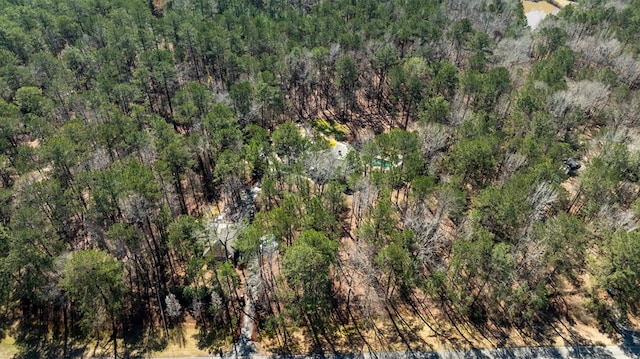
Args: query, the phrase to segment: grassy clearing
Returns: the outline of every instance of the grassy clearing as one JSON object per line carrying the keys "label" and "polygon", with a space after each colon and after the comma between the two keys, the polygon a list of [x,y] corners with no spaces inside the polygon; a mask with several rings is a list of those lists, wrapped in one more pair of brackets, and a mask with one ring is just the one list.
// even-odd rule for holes
{"label": "grassy clearing", "polygon": [[[165,347],[160,351],[137,352],[136,355],[143,354],[145,358],[193,357],[206,357],[209,353],[205,350],[198,349],[198,342],[197,338],[199,331],[196,327],[195,322],[188,320],[180,326],[169,330],[169,337],[166,344],[160,344]],[[110,354],[111,347],[108,342],[105,347],[98,351],[99,354]],[[123,343],[119,343],[119,347],[123,349]],[[163,342],[164,338],[159,341]],[[152,343],[145,343],[150,345]]]}
{"label": "grassy clearing", "polygon": [[17,354],[18,350],[16,346],[15,347],[15,342],[14,338],[10,337],[7,337],[0,341],[0,358],[9,358],[16,354]]}
{"label": "grassy clearing", "polygon": [[[193,321],[188,321],[179,328],[174,328],[169,331],[170,338],[165,348],[161,351],[144,353],[138,352],[134,355],[144,354],[144,357],[155,358],[180,357],[207,357],[209,353],[205,350],[198,349],[198,343],[197,336],[199,332]],[[78,353],[83,357],[102,356],[100,355],[112,356],[112,344],[108,337],[101,340],[87,343],[83,350]],[[9,336],[0,341],[0,359],[6,359],[11,358],[18,353],[18,349],[15,344],[15,339]],[[124,348],[124,344],[122,340],[118,340],[118,345],[120,354]]]}
{"label": "grassy clearing", "polygon": [[175,328],[169,331],[171,337],[167,346],[163,351],[151,354],[151,358],[176,357],[190,357],[207,356],[209,353],[205,350],[198,349],[198,340],[197,342],[198,329],[195,327],[195,323],[188,321],[179,328]]}

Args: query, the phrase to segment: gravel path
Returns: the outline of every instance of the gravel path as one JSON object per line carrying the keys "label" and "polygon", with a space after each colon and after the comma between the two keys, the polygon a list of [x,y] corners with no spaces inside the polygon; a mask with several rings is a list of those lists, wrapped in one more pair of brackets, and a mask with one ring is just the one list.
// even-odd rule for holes
{"label": "gravel path", "polygon": [[256,256],[248,261],[245,288],[245,304],[243,312],[240,335],[237,342],[232,349],[225,357],[253,357],[256,352],[255,344],[252,340],[254,331],[255,302],[260,290],[260,283],[261,283],[259,262]]}

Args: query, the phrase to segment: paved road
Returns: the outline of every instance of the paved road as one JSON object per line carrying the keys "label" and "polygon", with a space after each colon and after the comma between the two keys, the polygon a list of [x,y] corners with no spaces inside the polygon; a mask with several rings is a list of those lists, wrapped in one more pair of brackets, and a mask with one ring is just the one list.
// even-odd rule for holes
{"label": "paved road", "polygon": [[[222,359],[246,358],[255,359],[522,359],[526,358],[547,359],[570,358],[600,358],[607,359],[640,358],[640,347],[614,346],[601,347],[595,346],[585,346],[583,347],[548,347],[526,348],[485,349],[469,350],[455,350],[424,352],[369,353],[355,353],[312,355],[264,355],[252,354],[245,356],[229,354],[224,355]],[[197,359],[210,358],[221,359],[218,355],[207,357],[179,358],[162,358],[165,359]]]}

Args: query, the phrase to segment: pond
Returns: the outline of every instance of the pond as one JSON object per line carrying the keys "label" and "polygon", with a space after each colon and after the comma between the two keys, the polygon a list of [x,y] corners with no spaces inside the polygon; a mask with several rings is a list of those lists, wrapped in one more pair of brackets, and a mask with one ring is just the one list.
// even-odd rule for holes
{"label": "pond", "polygon": [[530,1],[522,1],[523,6],[525,15],[527,19],[527,24],[534,30],[546,16],[550,14],[557,14],[560,10],[559,8],[550,3],[546,1],[540,1],[536,2]]}

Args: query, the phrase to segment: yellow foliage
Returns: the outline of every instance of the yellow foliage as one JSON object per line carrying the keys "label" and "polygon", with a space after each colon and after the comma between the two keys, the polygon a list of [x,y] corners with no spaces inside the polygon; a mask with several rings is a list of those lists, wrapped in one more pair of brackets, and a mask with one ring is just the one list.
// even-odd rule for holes
{"label": "yellow foliage", "polygon": [[338,140],[344,140],[349,133],[349,129],[344,125],[335,121],[322,118],[314,120],[312,125],[315,130],[324,134],[332,137]]}

